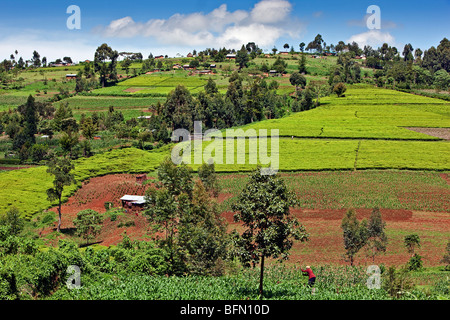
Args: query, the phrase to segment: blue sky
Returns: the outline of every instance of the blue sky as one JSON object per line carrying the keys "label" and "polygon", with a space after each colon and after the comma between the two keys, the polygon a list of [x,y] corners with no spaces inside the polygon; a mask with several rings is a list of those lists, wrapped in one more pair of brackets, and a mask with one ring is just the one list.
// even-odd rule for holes
{"label": "blue sky", "polygon": [[[16,49],[24,59],[30,59],[34,49],[50,61],[63,56],[70,56],[75,60],[92,59],[96,48],[105,42],[118,51],[142,52],[145,57],[151,52],[155,55],[184,56],[193,49],[202,50],[209,47],[219,48],[224,46],[238,49],[242,44],[253,41],[268,52],[275,46],[281,50],[285,42],[297,48],[300,42],[309,43],[319,32],[328,44],[335,44],[339,41],[357,41],[360,45],[369,44],[375,47],[387,42],[402,51],[405,44],[409,43],[424,50],[437,45],[445,37],[450,38],[450,0],[410,1],[361,0],[357,1],[339,0],[306,1],[290,0],[189,0],[142,1],[138,2],[114,1],[57,0],[51,1],[9,1],[2,1],[2,9],[0,13],[0,59],[8,58]],[[382,29],[370,31],[365,24],[366,9],[371,5],[380,6]],[[81,11],[81,30],[69,30],[65,24],[69,16],[66,12],[68,5],[78,5]]]}

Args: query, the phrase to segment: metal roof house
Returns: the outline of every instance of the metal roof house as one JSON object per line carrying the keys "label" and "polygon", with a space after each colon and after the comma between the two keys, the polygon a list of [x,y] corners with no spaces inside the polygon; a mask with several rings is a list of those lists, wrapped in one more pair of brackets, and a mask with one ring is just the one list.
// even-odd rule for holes
{"label": "metal roof house", "polygon": [[144,207],[146,202],[144,196],[129,195],[125,195],[120,199],[122,203],[122,207],[125,209],[136,210],[140,210]]}

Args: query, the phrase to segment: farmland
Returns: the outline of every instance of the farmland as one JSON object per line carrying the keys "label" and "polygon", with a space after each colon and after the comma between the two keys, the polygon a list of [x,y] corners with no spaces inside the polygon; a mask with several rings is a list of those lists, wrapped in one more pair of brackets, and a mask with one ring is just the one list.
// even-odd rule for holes
{"label": "farmland", "polygon": [[[441,267],[450,228],[449,153],[450,105],[448,101],[364,84],[348,84],[346,94],[340,98],[331,93],[313,98],[318,104],[300,112],[292,112],[291,107],[296,98],[288,75],[297,70],[300,54],[281,57],[287,64],[286,75],[266,78],[267,83],[274,81],[278,84],[277,95],[286,95],[281,118],[252,122],[232,129],[254,139],[263,130],[279,130],[280,140],[269,138],[267,157],[278,160],[279,176],[300,203],[289,211],[307,230],[311,240],[305,243],[295,242],[290,250],[290,258],[280,266],[272,259],[266,261],[269,268],[265,282],[267,299],[299,300],[392,299],[386,290],[368,290],[366,268],[370,263],[382,266],[384,273],[389,266],[402,267],[411,256],[404,244],[404,237],[414,232],[421,240],[421,247],[416,250],[423,260],[423,269],[411,275],[418,286],[427,290],[414,289],[409,293],[421,299],[448,297],[448,291],[435,289],[440,282],[445,288],[447,272]],[[0,113],[26,103],[29,94],[43,102],[63,91],[69,92],[61,100],[52,102],[53,107],[69,105],[77,122],[94,114],[120,112],[124,117],[117,123],[98,126],[95,139],[82,137],[94,151],[88,156],[73,156],[75,184],[65,188],[62,197],[62,232],[56,232],[57,201],[47,201],[47,189],[51,188],[53,179],[43,161],[8,170],[21,159],[5,159],[0,171],[0,213],[16,207],[26,222],[24,234],[35,241],[36,251],[25,242],[16,246],[19,253],[10,255],[2,270],[20,265],[15,274],[23,298],[55,299],[258,299],[257,269],[243,269],[236,260],[221,261],[219,276],[165,277],[171,272],[167,266],[167,252],[156,246],[152,225],[143,214],[124,212],[120,199],[124,194],[144,195],[157,176],[156,171],[174,147],[192,143],[193,150],[204,153],[203,162],[214,156],[220,189],[216,199],[220,215],[226,222],[226,231],[243,231],[243,225],[234,221],[232,209],[248,180],[248,174],[259,164],[268,165],[258,158],[260,149],[251,149],[256,139],[211,140],[196,148],[196,141],[176,144],[154,140],[154,128],[133,120],[143,115],[157,116],[155,105],[164,105],[168,94],[181,84],[193,98],[204,90],[208,78],[213,79],[220,94],[225,95],[230,84],[229,77],[237,67],[234,62],[227,61],[219,64],[215,74],[206,77],[194,75],[186,71],[168,71],[126,76],[119,70],[121,80],[115,84],[74,93],[75,81],[65,81],[65,73],[80,71],[80,67],[62,68],[42,68],[43,73],[28,71],[21,73],[23,88],[0,91]],[[356,257],[356,266],[347,266],[342,238],[341,220],[349,209],[355,209],[358,220],[368,219],[374,208],[379,208],[386,225],[386,234],[389,240],[386,251],[374,259],[361,250]],[[77,234],[74,221],[81,210],[94,210],[101,215],[102,229],[89,244]],[[307,85],[315,81],[324,84],[337,61],[336,57],[316,58],[307,57]],[[83,265],[83,289],[72,291],[57,282],[47,285],[48,273],[57,279],[65,278],[64,267],[72,263]],[[263,64],[272,65],[274,58],[255,57],[240,74],[244,92],[250,92],[254,74],[262,76],[258,68]],[[318,294],[310,295],[298,266],[311,265],[320,279],[317,283]],[[60,133],[53,139],[36,138],[39,144],[46,144],[54,153],[62,152]],[[0,149],[6,155],[11,149],[13,141],[3,134]],[[146,173],[151,180],[143,185],[136,183],[136,174]],[[186,155],[195,174],[202,163],[195,163],[194,153]],[[126,122],[133,126],[134,136],[120,133]],[[363,68],[364,77],[373,77],[373,69]],[[54,259],[51,263],[41,261],[46,254]],[[233,151],[232,162],[228,162],[227,151]],[[132,68],[141,69],[142,63],[133,63]],[[30,279],[28,268],[38,275]],[[197,100],[188,107],[196,111]],[[32,294],[27,294],[29,286],[33,286]],[[280,148],[271,150],[276,142]],[[107,202],[114,208],[106,209]]]}

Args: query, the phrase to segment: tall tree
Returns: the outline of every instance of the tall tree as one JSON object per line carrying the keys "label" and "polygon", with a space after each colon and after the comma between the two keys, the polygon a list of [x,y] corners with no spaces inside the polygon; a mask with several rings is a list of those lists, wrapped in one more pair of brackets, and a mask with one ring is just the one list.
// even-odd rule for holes
{"label": "tall tree", "polygon": [[244,45],[242,45],[241,49],[237,52],[236,57],[236,62],[239,66],[240,71],[243,67],[247,67],[247,66],[249,59],[248,52]]}
{"label": "tall tree", "polygon": [[98,47],[95,53],[94,62],[94,70],[99,73],[100,77],[100,83],[104,88],[108,84],[108,80],[115,82],[117,81],[117,72],[116,68],[117,64],[117,60],[119,56],[118,52],[114,50],[105,43]]}
{"label": "tall tree", "polygon": [[383,221],[381,213],[378,208],[374,208],[372,212],[368,222],[367,233],[368,238],[367,241],[367,246],[369,254],[372,258],[375,263],[375,256],[380,253],[386,251],[387,242],[387,238],[386,234],[384,230],[386,225],[385,221]]}
{"label": "tall tree", "polygon": [[48,167],[47,172],[53,175],[54,178],[53,183],[53,187],[48,189],[47,190],[48,201],[58,201],[58,223],[57,230],[59,233],[61,229],[62,219],[62,196],[65,186],[69,186],[76,182],[76,181],[72,172],[74,166],[69,158],[60,158],[54,157],[49,161],[47,165]]}
{"label": "tall tree", "polygon": [[32,63],[33,61],[33,65],[36,69],[37,68],[41,66],[40,54],[36,51],[34,51],[33,54]]}
{"label": "tall tree", "polygon": [[367,237],[367,223],[365,219],[361,223],[357,220],[356,213],[353,209],[348,210],[342,221],[341,226],[343,233],[344,247],[346,251],[345,255],[351,266],[353,266],[355,257],[362,247],[363,248],[366,243]]}
{"label": "tall tree", "polygon": [[270,257],[284,259],[288,259],[290,250],[293,244],[293,240],[303,241],[307,241],[309,236],[306,232],[305,228],[294,218],[290,217],[290,207],[297,206],[297,201],[294,195],[289,192],[283,180],[276,176],[270,175],[262,175],[259,168],[251,174],[249,181],[240,194],[236,202],[231,208],[236,212],[234,218],[235,222],[242,222],[245,229],[241,236],[235,230],[233,237],[239,258],[246,267],[260,263],[260,277],[259,292],[261,299],[263,296],[263,286],[265,259]]}

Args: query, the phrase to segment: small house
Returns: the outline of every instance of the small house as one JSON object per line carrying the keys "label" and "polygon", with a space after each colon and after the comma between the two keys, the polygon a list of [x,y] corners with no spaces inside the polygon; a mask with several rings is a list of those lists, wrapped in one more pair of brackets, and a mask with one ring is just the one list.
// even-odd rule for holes
{"label": "small house", "polygon": [[193,58],[195,56],[191,53],[188,53],[187,57],[189,58]]}
{"label": "small house", "polygon": [[227,56],[226,54],[226,59],[232,60],[236,59],[236,54],[228,54]]}
{"label": "small house", "polygon": [[147,182],[148,178],[146,174],[140,174],[142,175],[137,175],[136,178],[136,183],[141,184],[143,184],[146,180]]}
{"label": "small house", "polygon": [[155,57],[153,58],[157,60],[164,59],[164,56],[163,55],[160,55]]}
{"label": "small house", "polygon": [[144,196],[129,195],[125,195],[120,199],[122,204],[122,207],[128,211],[128,210],[135,211],[139,211],[143,209],[145,205],[146,201]]}
{"label": "small house", "polygon": [[77,79],[77,74],[66,74],[66,79],[69,80]]}
{"label": "small house", "polygon": [[279,55],[289,55],[289,52],[285,51],[283,51],[279,53],[281,54]]}

